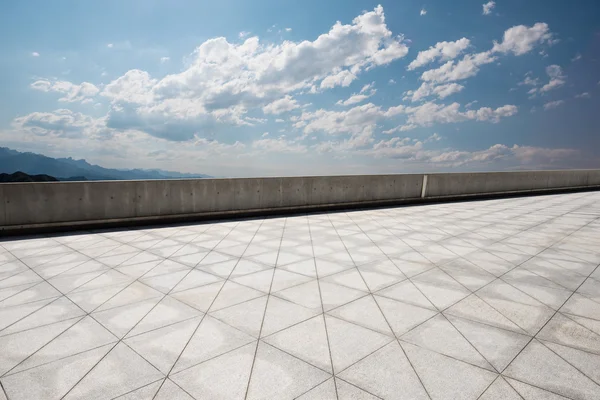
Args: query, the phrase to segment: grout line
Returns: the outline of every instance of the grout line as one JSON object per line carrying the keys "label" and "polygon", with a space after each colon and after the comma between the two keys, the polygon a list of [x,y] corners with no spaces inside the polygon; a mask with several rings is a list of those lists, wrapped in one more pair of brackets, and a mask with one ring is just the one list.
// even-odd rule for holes
{"label": "grout line", "polygon": [[[277,269],[277,263],[279,256],[280,247],[279,247],[277,251],[277,256],[275,262],[275,267],[273,270],[269,290],[269,294],[265,303],[265,306],[257,341],[254,355],[249,375],[244,398],[247,399],[249,392],[252,375],[254,368],[258,351],[259,346],[261,341],[262,331],[266,317],[270,297],[270,294],[274,278],[275,272],[276,267]],[[288,218],[285,217],[280,240],[280,246],[283,240],[285,234],[285,230]]]}
{"label": "grout line", "polygon": [[[397,336],[387,318],[383,312],[375,297],[373,295],[369,289],[369,294],[377,306],[381,315],[382,315],[394,337],[405,357],[412,369],[415,375],[418,379],[426,394],[431,400],[431,395],[430,395],[421,378],[417,372],[414,366],[408,357],[403,347],[401,346]],[[361,277],[367,288],[369,288],[361,273],[359,273]],[[359,362],[360,359],[346,368],[347,369]],[[391,341],[385,345],[387,346]],[[334,225],[334,229],[337,231]],[[345,248],[346,246],[345,242],[344,244]],[[350,256],[352,258],[351,253]],[[354,267],[358,270],[358,268]]]}

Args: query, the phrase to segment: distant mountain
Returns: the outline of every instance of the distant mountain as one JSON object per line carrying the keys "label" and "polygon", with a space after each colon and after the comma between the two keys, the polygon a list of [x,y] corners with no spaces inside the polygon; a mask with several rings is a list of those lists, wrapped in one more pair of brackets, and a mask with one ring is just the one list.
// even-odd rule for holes
{"label": "distant mountain", "polygon": [[0,183],[30,182],[44,182],[59,181],[56,178],[48,175],[30,175],[19,171],[11,174],[0,173]]}
{"label": "distant mountain", "polygon": [[18,171],[31,175],[44,174],[56,177],[60,180],[79,180],[76,178],[85,178],[85,180],[139,180],[166,179],[199,178],[208,178],[211,176],[200,174],[191,174],[160,170],[158,169],[133,169],[129,170],[113,169],[106,168],[91,164],[84,160],[76,160],[72,158],[53,158],[29,152],[22,153],[8,148],[0,147],[0,172],[11,173]]}

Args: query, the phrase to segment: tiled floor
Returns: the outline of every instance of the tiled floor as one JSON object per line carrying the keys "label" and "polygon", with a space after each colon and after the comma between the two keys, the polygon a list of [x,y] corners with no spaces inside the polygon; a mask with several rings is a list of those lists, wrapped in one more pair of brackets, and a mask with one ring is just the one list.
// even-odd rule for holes
{"label": "tiled floor", "polygon": [[600,399],[600,191],[561,195],[429,205],[279,218],[51,236],[0,242],[0,398],[19,399],[314,399]]}

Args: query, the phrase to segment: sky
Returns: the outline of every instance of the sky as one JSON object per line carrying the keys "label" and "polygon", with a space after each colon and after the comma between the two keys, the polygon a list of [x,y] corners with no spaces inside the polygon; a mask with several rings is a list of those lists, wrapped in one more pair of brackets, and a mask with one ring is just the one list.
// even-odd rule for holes
{"label": "sky", "polygon": [[600,1],[529,0],[463,1],[273,0],[109,0],[101,1],[61,0],[5,1],[0,14],[0,102],[0,146],[58,157],[72,157],[112,168],[157,168],[227,177],[313,175],[582,168],[600,168]]}

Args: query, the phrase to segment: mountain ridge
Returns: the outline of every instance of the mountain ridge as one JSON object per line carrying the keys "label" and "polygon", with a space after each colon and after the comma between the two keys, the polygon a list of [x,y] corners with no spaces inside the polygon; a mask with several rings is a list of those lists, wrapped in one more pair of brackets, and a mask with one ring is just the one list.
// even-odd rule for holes
{"label": "mountain ridge", "polygon": [[63,180],[73,180],[69,177],[83,177],[88,180],[143,180],[166,179],[205,178],[212,177],[204,174],[192,174],[156,169],[115,169],[102,167],[98,165],[88,163],[85,159],[63,158],[54,158],[30,152],[23,152],[0,146],[0,172],[11,174],[19,171],[31,175],[48,175]]}

